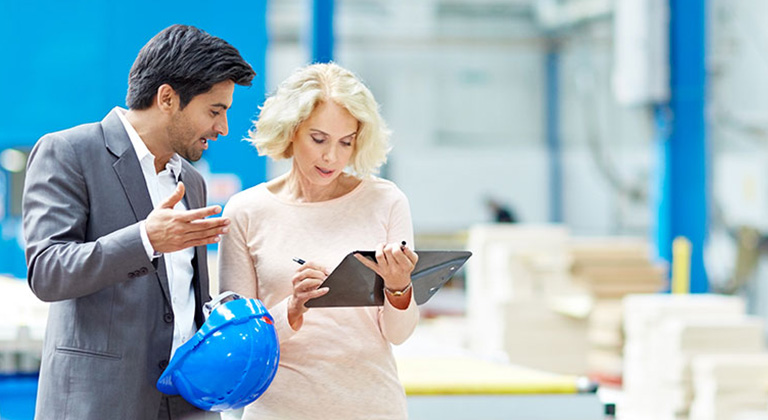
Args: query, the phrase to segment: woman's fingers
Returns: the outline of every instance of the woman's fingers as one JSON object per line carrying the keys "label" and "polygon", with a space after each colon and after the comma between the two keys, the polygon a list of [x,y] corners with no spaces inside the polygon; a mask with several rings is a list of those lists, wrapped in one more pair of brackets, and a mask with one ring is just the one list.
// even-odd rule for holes
{"label": "woman's fingers", "polygon": [[327,269],[311,262],[307,262],[298,268],[292,280],[293,286],[293,297],[296,305],[304,312],[308,309],[303,305],[309,300],[324,295],[329,291],[329,287],[319,287],[327,277]]}
{"label": "woman's fingers", "polygon": [[358,253],[353,254],[358,261],[359,261],[368,268],[372,270],[381,276],[381,272],[379,270],[379,266],[368,258],[365,257]]}
{"label": "woman's fingers", "polygon": [[358,254],[354,254],[357,260],[386,280],[391,279],[398,283],[403,278],[409,278],[418,260],[418,255],[412,250],[399,243],[393,243],[389,244],[381,243],[375,248],[376,263]]}
{"label": "woman's fingers", "polygon": [[408,253],[415,255],[411,250],[402,246],[401,244],[389,244],[384,248],[383,252],[389,262],[394,265],[393,270],[404,270],[411,272],[415,266],[415,262]]}
{"label": "woman's fingers", "polygon": [[418,261],[418,254],[413,250],[407,247],[401,247],[401,250],[411,263],[415,266]]}
{"label": "woman's fingers", "polygon": [[378,265],[386,265],[388,262],[385,255],[385,248],[386,244],[384,243],[380,243],[376,246],[375,250],[375,254],[376,260]]}

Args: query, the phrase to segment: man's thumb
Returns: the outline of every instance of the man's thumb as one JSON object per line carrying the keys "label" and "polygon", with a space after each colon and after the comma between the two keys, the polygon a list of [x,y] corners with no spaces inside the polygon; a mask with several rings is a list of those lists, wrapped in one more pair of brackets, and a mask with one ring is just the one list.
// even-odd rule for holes
{"label": "man's thumb", "polygon": [[179,182],[175,191],[169,196],[161,203],[160,207],[163,208],[173,209],[176,204],[183,198],[185,192],[185,188],[183,182]]}

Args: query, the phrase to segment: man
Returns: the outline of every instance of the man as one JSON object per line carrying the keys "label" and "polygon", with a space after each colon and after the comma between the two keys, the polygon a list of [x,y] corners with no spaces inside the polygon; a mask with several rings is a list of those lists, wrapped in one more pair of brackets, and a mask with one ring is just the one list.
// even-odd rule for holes
{"label": "man", "polygon": [[495,222],[500,223],[516,223],[517,219],[515,215],[511,209],[503,205],[499,202],[492,198],[487,198],[486,203],[488,207],[491,211],[493,215]]}
{"label": "man", "polygon": [[235,84],[249,86],[255,74],[236,49],[224,41],[191,26],[174,25],[157,34],[140,51],[129,74],[128,111],[116,107],[99,123],[87,124],[41,137],[30,155],[23,201],[23,217],[29,286],[40,299],[51,303],[44,345],[35,419],[79,420],[130,419],[202,419],[207,415],[182,399],[161,394],[154,385],[175,350],[195,333],[204,320],[201,307],[210,298],[205,246],[218,241],[228,231],[229,219],[205,217],[221,212],[218,206],[205,207],[206,193],[203,177],[185,160],[198,161],[210,141],[228,133],[226,113],[231,104]]}

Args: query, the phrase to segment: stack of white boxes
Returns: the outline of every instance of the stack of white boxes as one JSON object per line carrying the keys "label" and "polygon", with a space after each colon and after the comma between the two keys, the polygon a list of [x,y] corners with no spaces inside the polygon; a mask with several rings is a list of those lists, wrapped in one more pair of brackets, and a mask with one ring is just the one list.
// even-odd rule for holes
{"label": "stack of white boxes", "polygon": [[622,330],[622,302],[618,299],[599,299],[595,298],[588,320],[588,375],[602,384],[617,385],[621,383],[623,371],[623,352],[624,340]]}
{"label": "stack of white boxes", "polygon": [[691,320],[671,319],[664,321],[658,329],[660,354],[664,355],[660,361],[659,369],[663,394],[671,397],[661,401],[663,409],[667,412],[682,415],[687,414],[694,395],[691,367],[693,360],[700,355],[731,354],[758,354],[765,351],[764,332],[764,324],[761,318],[745,316],[741,318],[729,319],[715,319],[703,314],[701,318]]}
{"label": "stack of white boxes", "polygon": [[627,296],[624,300],[625,349],[624,354],[624,407],[617,407],[617,412],[629,414],[623,419],[679,420],[687,418],[693,397],[694,386],[692,381],[691,366],[694,358],[702,355],[723,354],[759,354],[765,351],[764,327],[761,319],[745,315],[745,304],[739,297],[703,294],[687,295],[653,294]]}
{"label": "stack of white boxes", "polygon": [[714,355],[704,355],[695,357],[692,364],[692,370],[694,393],[694,398],[690,412],[690,420],[735,420],[739,418],[751,418],[768,420],[768,352],[754,355],[736,355],[732,354]]}
{"label": "stack of white boxes", "polygon": [[467,347],[475,353],[491,357],[505,358],[512,363],[559,373],[586,374],[588,345],[586,330],[589,305],[584,303],[584,295],[575,291],[569,272],[571,263],[568,229],[559,225],[494,224],[473,226],[469,232],[467,248],[474,253],[468,264],[466,274],[468,338]]}

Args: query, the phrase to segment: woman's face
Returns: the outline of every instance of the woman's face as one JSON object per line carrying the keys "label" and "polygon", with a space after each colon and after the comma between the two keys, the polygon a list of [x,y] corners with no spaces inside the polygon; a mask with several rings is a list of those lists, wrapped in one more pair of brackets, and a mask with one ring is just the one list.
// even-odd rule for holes
{"label": "woman's face", "polygon": [[308,119],[300,124],[292,140],[293,146],[293,164],[303,178],[311,184],[319,186],[330,186],[348,164],[355,149],[356,139],[359,123],[346,109],[331,101],[319,103]]}

